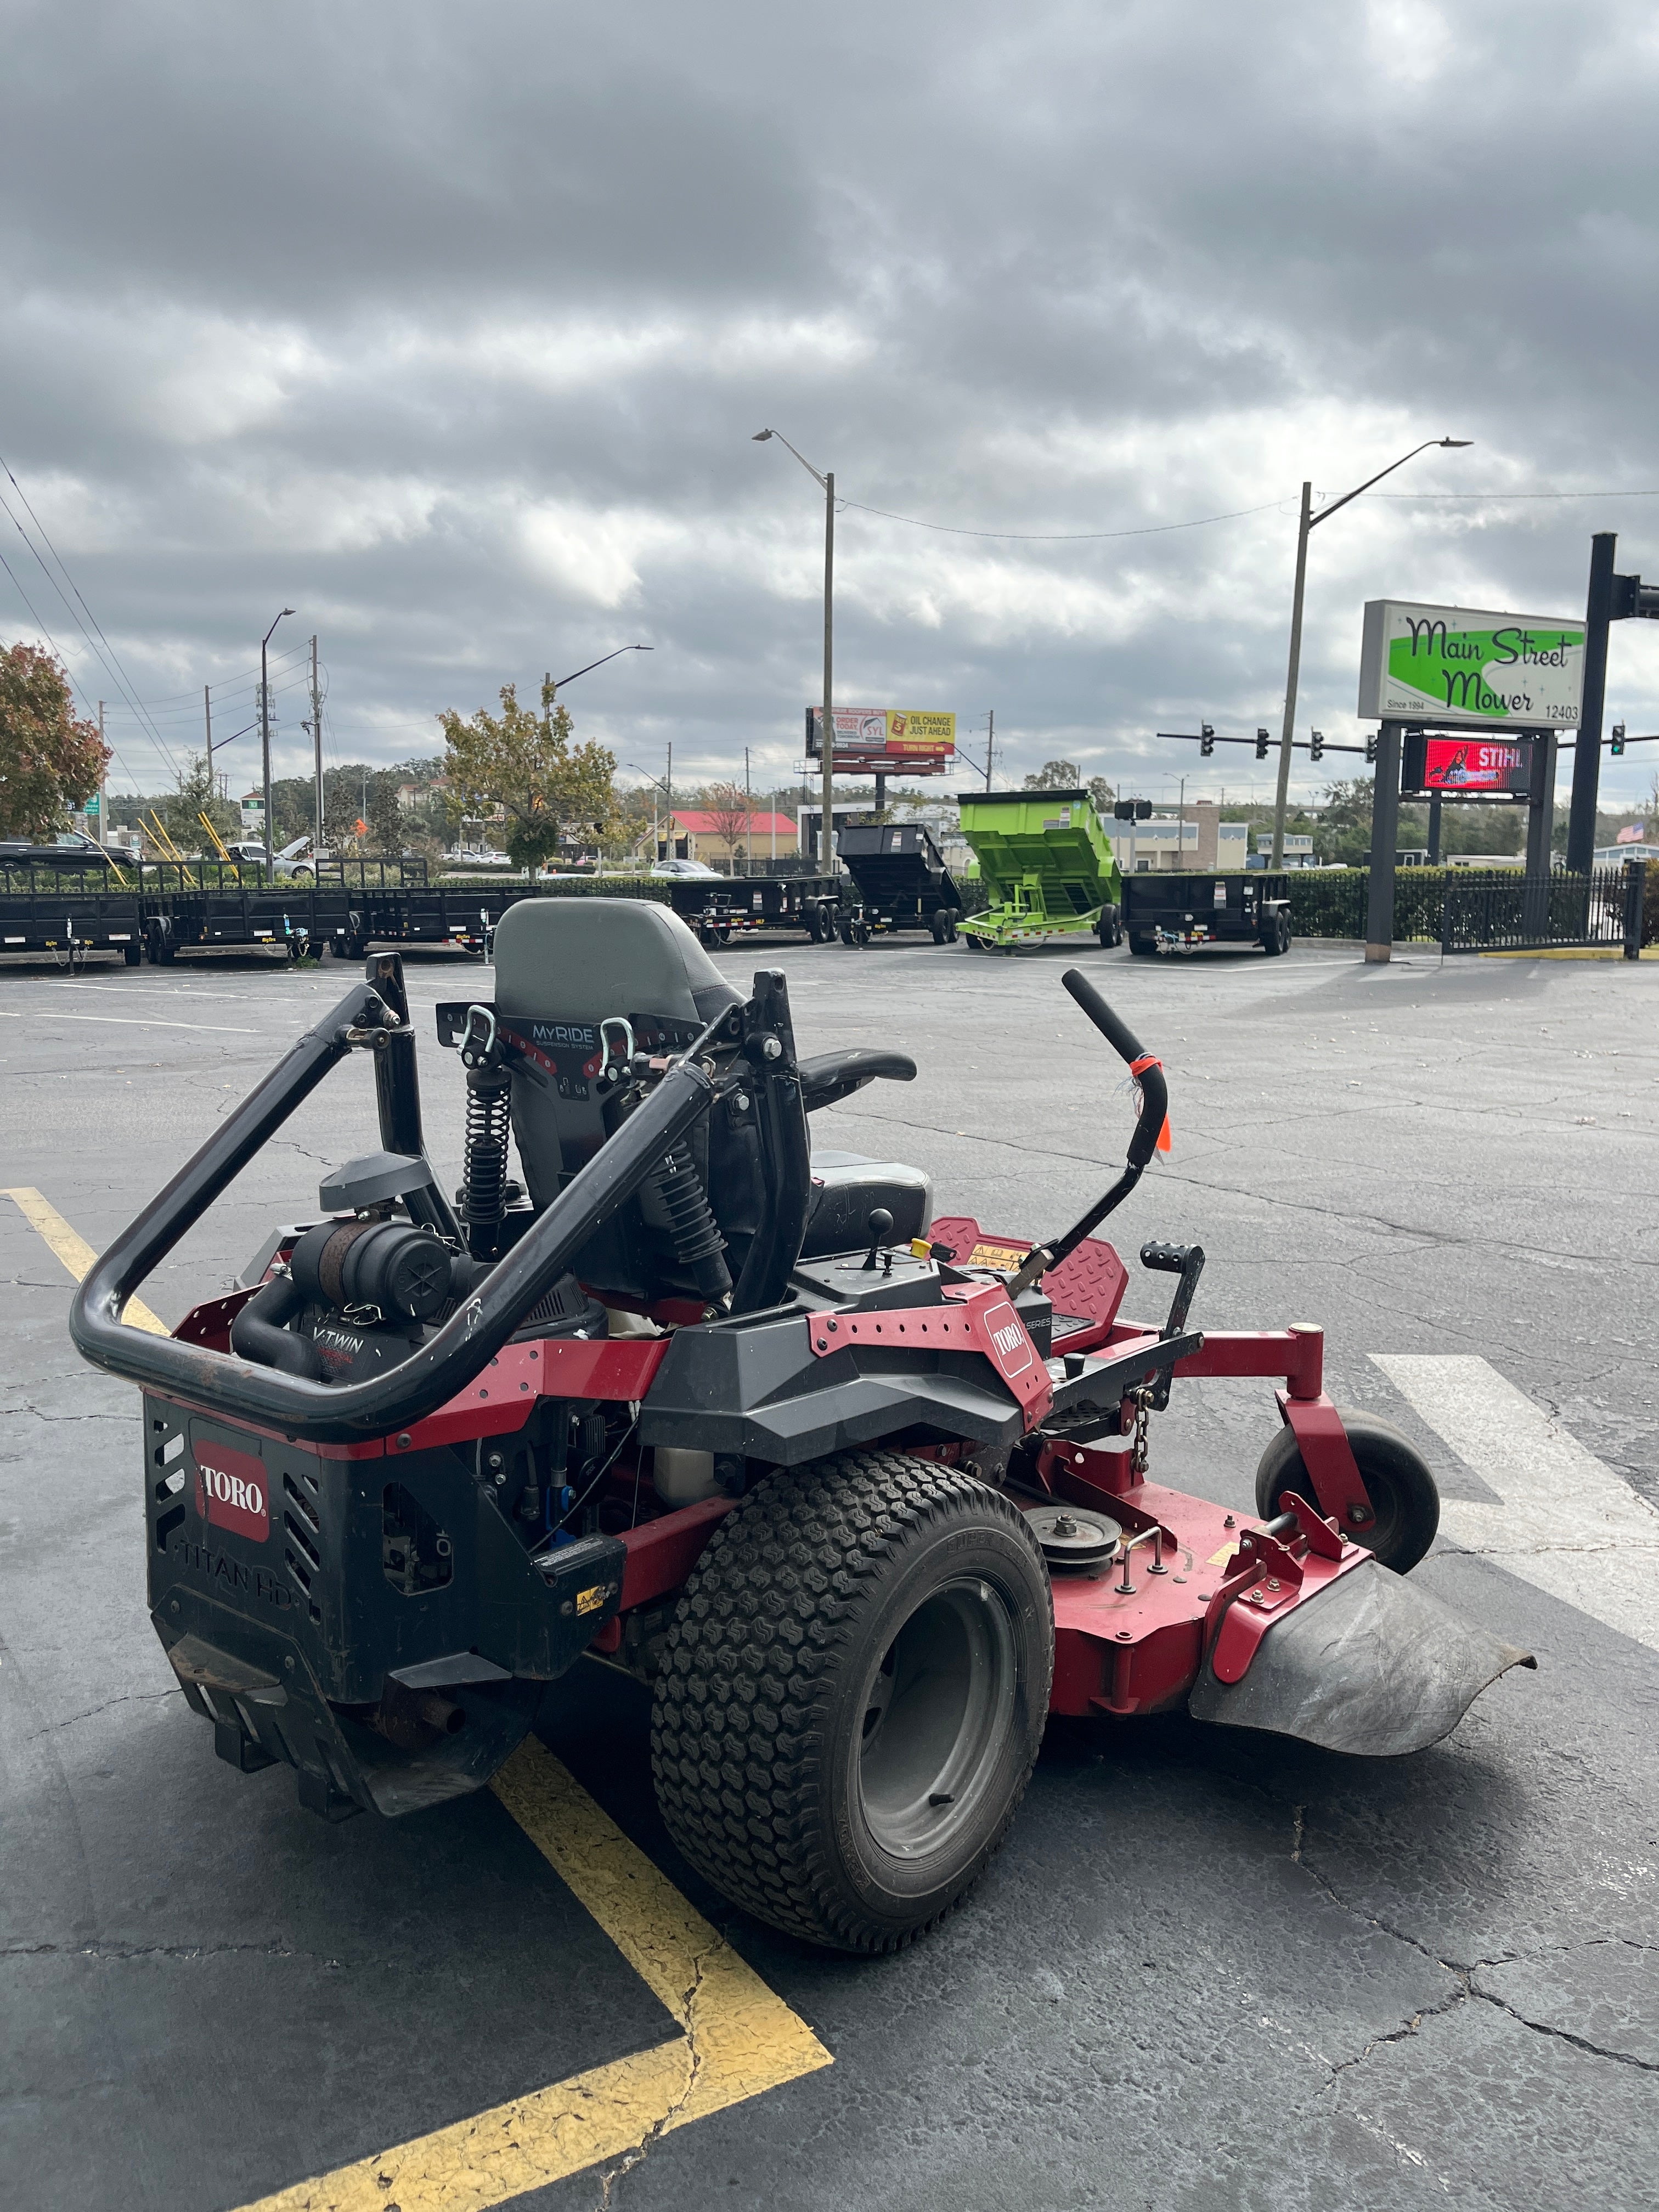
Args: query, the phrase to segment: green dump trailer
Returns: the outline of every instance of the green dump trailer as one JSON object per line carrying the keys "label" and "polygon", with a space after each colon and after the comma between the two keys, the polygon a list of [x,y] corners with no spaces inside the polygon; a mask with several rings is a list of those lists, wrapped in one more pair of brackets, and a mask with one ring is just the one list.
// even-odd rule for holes
{"label": "green dump trailer", "polygon": [[959,795],[961,828],[975,856],[968,873],[983,882],[989,902],[988,910],[960,921],[959,933],[972,950],[1007,951],[1053,938],[1096,936],[1103,947],[1121,944],[1122,885],[1113,848],[1086,791],[1018,791]]}

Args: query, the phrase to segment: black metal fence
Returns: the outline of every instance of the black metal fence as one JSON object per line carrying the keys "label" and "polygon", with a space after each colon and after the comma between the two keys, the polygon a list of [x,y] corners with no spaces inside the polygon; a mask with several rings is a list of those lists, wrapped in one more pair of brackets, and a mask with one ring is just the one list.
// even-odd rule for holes
{"label": "black metal fence", "polygon": [[1583,874],[1554,872],[1547,877],[1491,873],[1467,881],[1448,880],[1443,895],[1440,941],[1444,952],[1564,948],[1622,947],[1626,939],[1628,878],[1624,869],[1609,868]]}

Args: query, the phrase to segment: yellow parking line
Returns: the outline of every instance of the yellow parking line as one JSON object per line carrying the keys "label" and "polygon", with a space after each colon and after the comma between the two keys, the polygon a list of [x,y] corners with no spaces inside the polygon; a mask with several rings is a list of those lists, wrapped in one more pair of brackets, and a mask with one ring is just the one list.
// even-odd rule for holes
{"label": "yellow parking line", "polygon": [[[9,1197],[76,1281],[83,1279],[97,1256],[93,1249],[36,1189],[25,1187],[0,1190],[0,1196]],[[122,1317],[126,1324],[158,1335],[169,1336],[172,1331],[141,1300],[129,1299]]]}
{"label": "yellow parking line", "polygon": [[606,2161],[634,2164],[656,2137],[834,2063],[816,2036],[605,1814],[556,1759],[532,1737],[513,1755],[492,1784],[498,1798],[681,2027],[671,2042],[599,2067],[240,2208],[242,2212],[479,2212]]}
{"label": "yellow parking line", "polygon": [[[481,2212],[607,2160],[631,2166],[659,2136],[833,2063],[830,2052],[534,1737],[505,1764],[491,1785],[504,1807],[677,2022],[680,2033],[665,2044],[586,2071],[242,2207],[241,2212]],[[73,1276],[82,1279],[97,1255],[36,1189],[4,1190]],[[161,1334],[171,1332],[136,1299],[125,1310],[128,1321]]]}

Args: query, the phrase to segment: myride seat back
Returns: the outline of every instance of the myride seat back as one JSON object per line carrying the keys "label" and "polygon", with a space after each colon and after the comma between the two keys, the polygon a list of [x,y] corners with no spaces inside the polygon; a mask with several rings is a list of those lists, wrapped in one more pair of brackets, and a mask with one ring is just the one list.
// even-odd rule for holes
{"label": "myride seat back", "polygon": [[[531,1198],[538,1207],[549,1203],[619,1125],[617,1089],[597,1081],[605,1060],[627,1049],[654,1055],[685,1048],[724,1011],[743,1003],[743,995],[719,970],[685,925],[665,907],[646,901],[585,898],[524,899],[507,908],[495,934],[495,1012],[515,1053],[512,1089],[513,1127]],[[576,1274],[600,1296],[633,1307],[696,1292],[677,1261],[667,1212],[649,1186],[599,1230],[574,1262]],[[766,1204],[762,1162],[751,1106],[740,1094],[717,1105],[689,1139],[691,1156],[728,1247],[728,1266],[735,1279]]]}

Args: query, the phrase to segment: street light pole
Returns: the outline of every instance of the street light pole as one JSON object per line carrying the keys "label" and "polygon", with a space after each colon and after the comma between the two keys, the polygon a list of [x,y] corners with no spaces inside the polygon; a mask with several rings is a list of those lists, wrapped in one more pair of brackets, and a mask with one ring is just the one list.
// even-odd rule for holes
{"label": "street light pole", "polygon": [[260,719],[261,722],[264,865],[268,877],[275,877],[272,844],[272,810],[268,670],[268,647],[270,638],[282,618],[296,611],[289,606],[281,611],[266,632],[261,646]]}
{"label": "street light pole", "polygon": [[776,436],[825,492],[825,509],[823,699],[820,738],[822,812],[820,871],[834,878],[838,871],[833,837],[833,780],[834,732],[833,712],[833,614],[835,476],[818,472],[781,434],[766,428],[753,435],[753,441],[763,442]]}
{"label": "street light pole", "polygon": [[1271,867],[1276,872],[1283,867],[1283,848],[1298,679],[1308,544],[1310,530],[1429,447],[1463,448],[1474,441],[1443,438],[1426,441],[1316,514],[1311,512],[1311,485],[1306,481],[1302,486],[1286,689],[1277,780]]}

